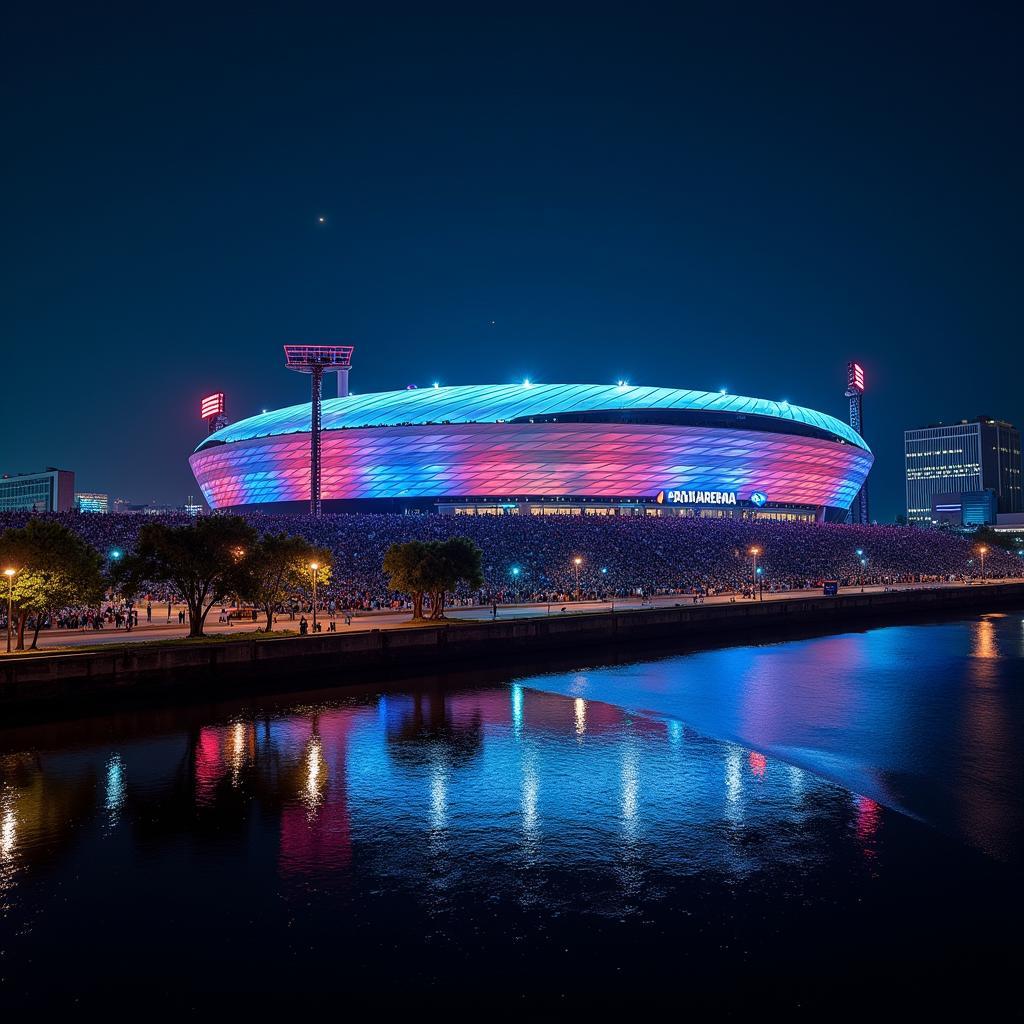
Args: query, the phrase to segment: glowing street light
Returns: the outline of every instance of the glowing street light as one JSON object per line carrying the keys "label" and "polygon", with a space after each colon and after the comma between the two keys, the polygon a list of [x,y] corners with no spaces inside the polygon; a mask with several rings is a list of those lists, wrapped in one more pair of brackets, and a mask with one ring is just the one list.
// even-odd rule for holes
{"label": "glowing street light", "polygon": [[981,545],[977,549],[980,557],[981,563],[982,576],[983,582],[986,578],[985,559],[988,549],[986,545]]}
{"label": "glowing street light", "polygon": [[580,583],[579,578],[580,566],[582,563],[582,557],[576,556],[573,561],[575,571],[576,593],[576,600],[579,601],[580,597]]}
{"label": "glowing street light", "polygon": [[11,654],[11,630],[12,608],[13,586],[13,578],[17,574],[17,570],[13,568],[6,568],[3,573],[8,579],[8,597],[7,620],[7,634],[6,653]]}
{"label": "glowing street light", "polygon": [[312,615],[313,633],[316,634],[317,594],[317,574],[320,566],[318,562],[310,562],[309,567],[313,572],[312,585]]}
{"label": "glowing street light", "polygon": [[[749,551],[753,561],[753,584],[756,595],[758,588],[759,577],[758,558],[763,549],[757,546],[752,546]],[[763,602],[763,587],[760,594],[760,598]]]}

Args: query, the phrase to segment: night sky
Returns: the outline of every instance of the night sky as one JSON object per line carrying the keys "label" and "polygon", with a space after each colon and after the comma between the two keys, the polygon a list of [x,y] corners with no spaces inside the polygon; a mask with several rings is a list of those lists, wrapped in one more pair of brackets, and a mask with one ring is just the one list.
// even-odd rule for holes
{"label": "night sky", "polygon": [[224,389],[231,419],[304,399],[310,381],[283,369],[283,342],[354,342],[353,390],[518,380],[638,383],[733,392],[800,403],[845,418],[845,362],[856,357],[867,369],[866,434],[878,458],[871,479],[874,516],[887,521],[903,510],[903,429],[987,413],[1022,424],[1022,6],[806,5],[438,5],[435,9],[336,4],[322,10],[282,4],[276,16],[240,6],[231,15],[180,6],[99,11],[28,4],[4,16],[1,306],[4,418],[0,471],[74,468],[79,489],[178,504],[198,491],[185,460],[204,432],[196,409],[203,393]]}

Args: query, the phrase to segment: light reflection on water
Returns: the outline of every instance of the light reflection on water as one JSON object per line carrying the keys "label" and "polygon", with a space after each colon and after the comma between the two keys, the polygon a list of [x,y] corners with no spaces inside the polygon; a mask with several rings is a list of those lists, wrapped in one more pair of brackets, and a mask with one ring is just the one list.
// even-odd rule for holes
{"label": "light reflection on water", "polygon": [[[1013,859],[1005,808],[1019,795],[1021,617],[1008,617],[817,639],[765,648],[740,648],[463,689],[428,685],[396,692],[337,693],[221,714],[182,710],[117,721],[23,730],[0,746],[0,946],[7,978],[31,979],[84,919],[94,924],[97,941],[145,974],[132,930],[157,919],[161,955],[174,959],[185,945],[214,971],[224,943],[251,968],[261,965],[284,983],[289,967],[344,944],[370,975],[387,973],[392,951],[402,945],[441,979],[448,949],[472,960],[511,943],[517,957],[537,955],[537,978],[552,970],[577,939],[606,951],[639,942],[670,933],[687,955],[713,961],[735,945],[759,949],[767,960],[785,956],[786,943],[810,943],[821,914],[860,913],[880,883],[933,905],[933,891],[919,880],[922,855],[939,875],[959,870],[956,848],[936,846],[927,829],[892,815],[885,805],[906,805],[925,820],[934,806],[950,805],[939,823]],[[82,986],[99,969],[87,947],[69,970]],[[886,929],[894,934],[920,913],[893,906]],[[609,974],[595,957],[575,969]]]}
{"label": "light reflection on water", "polygon": [[[896,627],[754,647],[733,647],[579,672],[519,678],[519,685],[606,702],[631,711],[688,723],[705,735],[752,746],[758,757],[769,754],[828,778],[883,805],[925,821],[1001,859],[1021,860],[1024,814],[1018,768],[1024,759],[1024,615],[990,614],[968,621]],[[726,790],[734,792],[738,772],[730,762]]]}

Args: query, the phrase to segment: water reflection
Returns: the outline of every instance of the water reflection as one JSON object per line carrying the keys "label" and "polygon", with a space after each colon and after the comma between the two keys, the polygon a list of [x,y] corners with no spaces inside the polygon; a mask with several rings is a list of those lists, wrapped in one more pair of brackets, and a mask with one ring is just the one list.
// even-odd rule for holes
{"label": "water reflection", "polygon": [[[431,685],[384,693],[339,694],[210,714],[185,711],[133,718],[114,728],[25,731],[0,754],[0,944],[7,972],[29,977],[85,915],[120,963],[136,956],[131,938],[144,921],[159,920],[168,957],[197,944],[211,964],[228,947],[275,977],[350,933],[360,963],[376,964],[383,974],[399,940],[415,963],[436,950],[440,963],[457,963],[490,946],[516,958],[536,949],[535,970],[553,969],[578,936],[581,949],[612,928],[635,927],[630,944],[692,926],[690,955],[757,946],[769,958],[791,919],[795,936],[818,934],[818,920],[799,927],[799,914],[857,912],[879,878],[899,891],[914,891],[923,861],[948,874],[957,855],[941,852],[930,832],[887,811],[879,791],[930,808],[927,798],[877,753],[922,756],[928,772],[944,764],[928,751],[936,743],[961,767],[954,802],[962,830],[1000,836],[1008,827],[992,809],[1018,792],[1010,751],[1021,728],[1006,697],[1008,652],[1015,649],[1019,620],[994,617],[922,633],[911,681],[898,689],[890,684],[912,646],[907,635],[836,637],[794,645],[720,652],[472,688]],[[956,679],[941,677],[931,651],[957,643]],[[761,909],[740,915],[731,902],[740,891]],[[937,690],[951,709],[938,716],[924,695]],[[866,780],[871,788],[838,787],[827,776]],[[96,960],[88,949],[68,971],[85,971]],[[571,920],[578,931],[547,944]],[[923,890],[924,907],[935,903],[931,885]],[[936,770],[940,791],[951,769]]]}
{"label": "water reflection", "polygon": [[[582,689],[591,700],[692,725],[702,734],[751,748],[747,770],[757,779],[765,775],[766,758],[775,758],[833,780],[881,805],[926,821],[1006,861],[1023,858],[1024,809],[1016,767],[1024,756],[1024,715],[1018,685],[1024,676],[1023,615],[1017,613],[983,615],[971,620],[927,625],[903,626],[754,647],[736,647],[570,673],[522,677],[518,684],[575,697]],[[742,768],[730,746],[725,770],[728,817],[742,821]]]}
{"label": "water reflection", "polygon": [[116,753],[110,757],[106,767],[106,785],[105,806],[110,824],[115,824],[125,801],[126,789],[123,766],[120,755]]}
{"label": "water reflection", "polygon": [[15,848],[16,828],[16,818],[14,808],[9,806],[3,808],[0,820],[0,860],[6,861],[12,857]]}
{"label": "water reflection", "polygon": [[982,618],[973,625],[972,632],[972,643],[971,656],[977,658],[996,659],[1000,656],[997,638],[996,624],[995,620],[1004,616],[989,615]]}
{"label": "water reflection", "polygon": [[[465,853],[498,849],[505,831],[514,830],[541,855],[542,793],[561,833],[558,844],[574,849],[575,832],[604,833],[598,847],[605,851],[670,834],[684,838],[721,817],[737,826],[753,808],[780,819],[794,813],[793,771],[782,784],[772,781],[764,754],[690,738],[680,722],[651,719],[577,697],[568,699],[516,686],[463,692],[424,691],[318,707],[202,725],[152,749],[130,744],[115,752],[87,747],[7,756],[1,816],[0,856],[9,861],[18,851],[19,816],[32,820],[33,841],[20,854],[28,865],[52,842],[66,837],[70,824],[89,819],[88,804],[105,828],[193,834],[196,811],[243,837],[254,821],[278,831],[282,874],[332,871],[350,861],[352,845],[361,835],[385,833],[413,844],[418,830],[435,843],[447,838]],[[746,792],[742,777],[747,774],[767,788],[753,797]],[[133,788],[127,782],[133,774],[148,781]],[[826,783],[813,783],[822,794],[830,792]]]}

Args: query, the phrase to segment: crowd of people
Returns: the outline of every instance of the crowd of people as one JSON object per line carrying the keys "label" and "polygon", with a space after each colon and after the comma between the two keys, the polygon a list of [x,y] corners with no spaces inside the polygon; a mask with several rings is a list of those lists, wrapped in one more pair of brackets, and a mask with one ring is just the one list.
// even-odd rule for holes
{"label": "crowd of people", "polygon": [[[318,605],[333,611],[407,607],[407,595],[392,593],[382,567],[385,551],[395,542],[469,536],[483,551],[484,588],[454,594],[455,603],[499,604],[678,593],[692,595],[749,592],[755,583],[768,591],[802,589],[835,579],[840,587],[932,581],[1024,576],[1024,558],[1010,551],[990,546],[983,562],[974,539],[954,532],[895,526],[862,526],[722,518],[631,516],[463,516],[372,514],[278,515],[253,512],[244,516],[261,533],[293,533],[333,552],[330,582],[320,590]],[[156,519],[168,525],[187,525],[190,517],[75,513],[54,514],[110,560],[132,551],[141,525]],[[153,581],[142,604],[173,601],[175,596],[162,581]],[[25,525],[28,513],[2,513],[0,528]],[[308,595],[297,595],[293,607],[308,608]]]}

